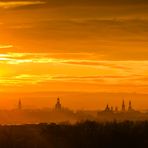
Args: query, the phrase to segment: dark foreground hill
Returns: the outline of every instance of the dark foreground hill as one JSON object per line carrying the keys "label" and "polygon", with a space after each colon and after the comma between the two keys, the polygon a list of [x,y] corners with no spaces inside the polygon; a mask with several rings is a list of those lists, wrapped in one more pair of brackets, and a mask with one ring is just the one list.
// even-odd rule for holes
{"label": "dark foreground hill", "polygon": [[120,123],[114,122],[103,123],[99,123],[87,121],[83,123],[78,123],[74,125],[66,124],[60,124],[58,125],[53,123],[51,124],[28,125],[12,126],[0,126],[0,148],[148,148],[148,122],[128,122],[128,121]]}

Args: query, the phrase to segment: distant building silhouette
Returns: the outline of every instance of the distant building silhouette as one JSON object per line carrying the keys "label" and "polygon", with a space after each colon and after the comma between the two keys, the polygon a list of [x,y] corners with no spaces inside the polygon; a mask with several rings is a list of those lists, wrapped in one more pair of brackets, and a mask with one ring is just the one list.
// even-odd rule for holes
{"label": "distant building silhouette", "polygon": [[123,100],[121,108],[121,110],[119,110],[117,106],[115,107],[111,106],[109,107],[108,103],[105,108],[102,112],[104,112],[108,113],[106,112],[111,113],[116,113],[114,114],[121,113],[137,113],[137,112],[134,108],[133,110],[132,103],[130,100],[127,108],[126,110],[126,108],[125,101]]}
{"label": "distant building silhouette", "polygon": [[131,112],[135,110],[132,108],[132,104],[131,101],[129,101],[129,104],[128,111]]}
{"label": "distant building silhouette", "polygon": [[20,98],[18,104],[18,109],[21,110],[22,108],[22,103]]}
{"label": "distant building silhouette", "polygon": [[57,101],[55,106],[55,110],[60,111],[62,108],[62,106],[60,102],[60,98],[57,98]]}
{"label": "distant building silhouette", "polygon": [[110,108],[108,104],[107,105],[105,109],[105,112],[110,112]]}
{"label": "distant building silhouette", "polygon": [[126,110],[125,103],[123,99],[122,106],[122,112],[125,112]]}

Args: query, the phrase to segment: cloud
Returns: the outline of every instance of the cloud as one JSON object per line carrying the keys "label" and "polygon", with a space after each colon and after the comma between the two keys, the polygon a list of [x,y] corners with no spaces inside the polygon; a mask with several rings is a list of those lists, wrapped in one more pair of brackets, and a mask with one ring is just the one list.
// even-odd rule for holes
{"label": "cloud", "polygon": [[39,1],[23,1],[19,0],[21,1],[7,1],[3,2],[5,1],[0,1],[0,8],[2,8],[6,9],[20,7],[24,6],[37,5],[45,4],[45,2]]}
{"label": "cloud", "polygon": [[[10,42],[17,48],[10,48],[5,50],[4,52],[41,52],[48,53],[55,52],[53,53],[66,52],[79,52],[84,53],[93,52],[99,60],[117,60],[121,61],[126,60],[142,60],[144,61],[148,59],[148,37],[148,19],[147,15],[148,9],[148,2],[143,0],[94,0],[90,1],[86,0],[78,0],[74,1],[62,0],[41,0],[43,1],[35,0],[30,0],[26,1],[18,0],[12,1],[4,0],[0,2],[3,4],[9,4],[12,6],[17,4],[21,9],[6,10],[7,12],[2,16],[1,20],[2,24],[0,30],[1,31],[0,38],[4,40],[5,43]],[[34,8],[28,6],[35,3],[40,6]],[[25,7],[19,6],[20,4],[23,5],[25,4]]]}
{"label": "cloud", "polygon": [[[109,63],[107,61],[103,61],[95,59],[91,53],[8,53],[4,54],[0,54],[0,63],[10,64],[11,65],[27,63],[34,63],[36,64],[41,63],[39,64],[57,63],[62,64],[75,65],[92,66],[97,67],[95,66],[108,67],[118,69],[122,69],[129,70],[129,68],[124,66],[113,64],[115,63],[114,61]],[[88,55],[90,58],[92,55],[92,59],[88,59]],[[121,62],[123,61],[119,62],[117,63],[123,63]]]}
{"label": "cloud", "polygon": [[12,48],[14,46],[12,45],[0,45],[0,49]]}
{"label": "cloud", "polygon": [[22,74],[18,75],[14,75],[7,77],[6,76],[0,77],[0,84],[6,86],[10,86],[15,84],[17,86],[30,85],[34,85],[38,84],[41,85],[44,83],[49,84],[47,83],[53,82],[51,83],[61,82],[78,83],[87,84],[112,85],[139,85],[139,86],[143,85],[147,86],[148,77],[141,75],[133,75],[123,76],[115,75],[101,76],[97,75],[79,76],[59,75],[55,75],[45,74],[40,75],[36,74],[37,75],[27,74]]}
{"label": "cloud", "polygon": [[[15,43],[17,39],[19,43],[26,47],[23,52],[31,51],[32,52],[36,51],[37,52],[57,52],[55,51],[62,52],[73,52],[76,50],[82,52],[93,52],[97,55],[104,55],[104,60],[146,60],[148,57],[147,43],[148,41],[148,28],[147,30],[148,23],[148,19],[111,19],[113,18],[107,19],[79,19],[55,19],[35,20],[24,23],[19,22],[10,24],[7,25],[6,30],[12,33],[15,38]],[[29,43],[27,48],[27,44],[24,45],[24,41]]]}
{"label": "cloud", "polygon": [[[26,1],[32,3],[31,4],[35,2],[44,2],[44,3],[46,2],[49,6],[53,7],[54,6],[56,7],[63,6],[61,7],[66,6],[114,6],[112,5],[118,6],[122,6],[126,5],[128,6],[133,5],[131,6],[138,5],[144,5],[148,4],[147,0],[103,0],[105,1],[99,0],[77,0],[73,1],[65,0],[45,0],[39,1],[30,0]],[[18,3],[23,2],[21,3],[25,2],[25,0],[1,0],[0,2],[5,2],[9,3],[18,2]]]}
{"label": "cloud", "polygon": [[[5,54],[0,54],[0,64],[2,71],[0,71],[0,83],[2,88],[3,86],[7,89],[12,89],[15,84],[15,89],[22,87],[23,91],[26,86],[33,88],[36,92],[36,87],[38,90],[43,89],[63,90],[64,85],[64,89],[75,90],[81,88],[80,90],[83,90],[83,88],[89,88],[91,92],[93,89],[89,86],[95,87],[95,90],[98,90],[99,87],[103,86],[103,90],[106,87],[111,87],[112,90],[114,86],[114,90],[121,88],[120,92],[123,91],[122,87],[126,88],[126,86],[132,86],[133,91],[135,87],[142,88],[147,87],[148,83],[147,78],[148,72],[147,74],[148,61],[103,61],[93,58],[93,54],[87,53],[64,53],[66,54],[60,53],[9,53]],[[69,88],[69,84],[73,88]],[[72,58],[66,58],[70,56]],[[89,59],[88,57],[92,57]]]}
{"label": "cloud", "polygon": [[48,0],[44,0],[50,4],[48,5],[53,5],[51,6],[56,5],[56,6],[59,5],[57,6],[70,5],[75,5],[73,6],[77,5],[79,6],[81,5],[86,6],[84,5],[91,6],[102,6],[106,5],[104,6],[121,5],[143,5],[148,4],[148,2],[145,0],[103,0],[105,1],[99,0],[77,0],[73,1],[65,0],[54,0],[56,1]]}
{"label": "cloud", "polygon": [[[89,79],[87,80],[94,79],[108,79],[106,78],[115,79],[128,79],[129,76],[132,80],[138,81],[136,79],[137,77],[141,79],[144,79],[140,76],[146,77],[147,73],[146,72],[148,65],[148,61],[103,61],[95,59],[86,59],[86,57],[83,57],[81,53],[80,53],[79,57],[75,58],[74,57],[79,53],[74,53],[74,54],[73,58],[69,59],[63,56],[65,56],[64,54],[58,53],[53,54],[47,53],[11,53],[7,54],[1,54],[0,57],[0,62],[1,64],[12,65],[18,65],[20,68],[22,64],[29,63],[27,64],[28,70],[32,67],[38,67],[36,72],[42,71],[42,73],[46,73],[48,72],[41,68],[42,67],[46,66],[46,68],[50,67],[52,69],[53,66],[55,72],[57,66],[57,71],[61,66],[63,73],[67,71],[71,71],[74,67],[77,72],[77,74],[64,76],[52,76],[52,79],[58,79],[62,80],[66,79],[66,80],[70,79],[74,80],[83,79]],[[88,72],[88,70],[93,72],[92,73],[95,75],[86,74],[88,75],[82,75],[78,76],[80,71]],[[39,66],[36,66],[42,64],[41,65],[40,69],[39,71]],[[100,72],[100,75],[95,74]],[[131,82],[130,79],[129,82]],[[69,53],[64,53],[67,54]]]}

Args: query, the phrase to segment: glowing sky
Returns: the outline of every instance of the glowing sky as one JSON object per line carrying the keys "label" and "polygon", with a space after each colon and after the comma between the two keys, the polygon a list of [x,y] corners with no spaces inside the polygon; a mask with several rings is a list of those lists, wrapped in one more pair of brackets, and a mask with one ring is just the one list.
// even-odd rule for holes
{"label": "glowing sky", "polygon": [[148,1],[144,0],[77,0],[73,1],[65,0],[9,0],[0,0],[0,92],[19,92],[23,93],[32,92],[48,92],[52,91],[75,92],[104,92],[147,93],[148,87]]}

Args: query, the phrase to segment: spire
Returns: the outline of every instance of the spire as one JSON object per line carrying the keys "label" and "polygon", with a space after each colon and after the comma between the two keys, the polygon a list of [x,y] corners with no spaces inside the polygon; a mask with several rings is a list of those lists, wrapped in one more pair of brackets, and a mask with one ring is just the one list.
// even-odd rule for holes
{"label": "spire", "polygon": [[125,103],[123,99],[122,106],[122,112],[125,112],[126,108],[125,110]]}
{"label": "spire", "polygon": [[129,103],[128,111],[132,111],[133,109],[132,108],[132,104],[130,100]]}

